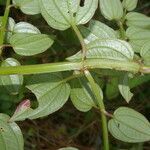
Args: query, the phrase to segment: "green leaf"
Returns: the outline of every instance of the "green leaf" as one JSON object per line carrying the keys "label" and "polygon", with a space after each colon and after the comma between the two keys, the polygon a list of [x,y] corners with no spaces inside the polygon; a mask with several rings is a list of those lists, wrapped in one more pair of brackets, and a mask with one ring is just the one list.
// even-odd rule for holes
{"label": "green leaf", "polygon": [[69,97],[70,93],[70,86],[63,79],[61,73],[54,73],[50,74],[45,74],[37,75],[33,75],[28,82],[26,87],[34,93],[38,101],[38,107],[34,109],[31,108],[30,104],[30,100],[24,100],[24,101],[20,103],[15,112],[11,118],[10,121],[20,121],[24,120],[28,118],[30,119],[34,119],[46,116],[60,109],[65,104]]}
{"label": "green leaf", "polygon": [[73,23],[74,24],[78,25],[80,24],[84,24],[88,22],[93,16],[97,8],[98,4],[98,0],[85,0],[83,6],[80,6],[80,0],[39,0],[42,14],[45,19],[50,26],[56,29],[62,30],[66,30],[66,29],[71,27]]}
{"label": "green leaf", "polygon": [[128,103],[129,103],[131,99],[133,96],[134,95],[130,92],[129,81],[129,74],[127,73],[122,77],[120,77],[119,83],[118,88],[119,86],[119,90],[121,94],[126,101]]}
{"label": "green leaf", "polygon": [[103,23],[99,21],[93,20],[91,20],[89,24],[89,27],[88,28],[83,26],[80,27],[80,30],[85,39],[84,39],[86,44],[87,44],[97,39],[115,39],[117,38],[116,35],[115,31],[111,28]]}
{"label": "green leaf", "polygon": [[28,15],[32,15],[39,14],[40,13],[40,9],[38,0],[13,0],[13,4],[17,5],[21,10],[22,12]]}
{"label": "green leaf", "polygon": [[17,33],[12,36],[10,40],[10,44],[11,44],[14,50],[17,54],[25,56],[29,56],[41,53],[45,51],[53,44],[53,40],[47,35],[43,34],[38,34],[22,33]]}
{"label": "green leaf", "polygon": [[9,44],[10,39],[12,35],[13,29],[14,31],[15,23],[15,22],[13,18],[9,17],[7,28],[8,31],[11,31],[9,32],[7,32],[6,35],[6,39]]}
{"label": "green leaf", "polygon": [[89,111],[92,107],[96,107],[95,101],[96,103],[96,101],[94,96],[89,85],[89,84],[85,78],[80,78],[82,79],[76,79],[71,81],[71,96],[70,94],[71,100],[72,102],[75,107],[80,111],[85,112]]}
{"label": "green leaf", "polygon": [[143,59],[145,64],[150,66],[150,42],[146,42],[148,43],[145,43],[141,49],[140,54],[141,55]]}
{"label": "green leaf", "polygon": [[[98,59],[107,59],[116,60],[125,61],[129,61],[133,59],[134,53],[131,47],[127,42],[120,40],[106,39],[108,40],[96,40],[88,44],[87,47],[88,50],[86,56],[87,58]],[[68,58],[67,59],[71,61],[77,60],[82,58],[81,53],[82,52],[78,52],[78,53]]]}
{"label": "green leaf", "polygon": [[143,29],[135,27],[129,27],[126,32],[126,36],[128,37],[129,41],[129,42],[132,46],[134,51],[140,53],[140,51],[142,47],[145,43],[150,41],[150,30]]}
{"label": "green leaf", "polygon": [[[2,75],[1,77],[0,75],[0,79],[2,84],[10,93],[14,95],[18,94],[21,87],[23,83],[23,76],[21,75]],[[12,58],[8,58],[1,63],[1,67],[5,67],[16,66],[20,66],[20,64],[16,59]]]}
{"label": "green leaf", "polygon": [[125,73],[121,71],[112,70],[108,69],[94,69],[93,72],[97,74],[101,77],[107,76],[108,77],[119,77]]}
{"label": "green leaf", "polygon": [[135,9],[137,5],[138,1],[139,0],[123,0],[122,5],[123,3],[123,6],[126,10],[131,11]]}
{"label": "green leaf", "polygon": [[[10,38],[12,35],[13,30],[15,25],[15,22],[13,18],[9,17],[7,26],[7,30],[11,32],[7,32],[6,35],[6,40],[8,44],[10,39]],[[2,25],[2,18],[4,17],[0,16],[0,29]]]}
{"label": "green leaf", "polygon": [[33,92],[37,98],[38,102],[39,103],[38,108],[34,109],[32,113],[29,114],[28,118],[33,119],[35,119],[41,117],[46,116],[60,109],[66,102],[67,101],[70,94],[70,86],[64,81],[63,80],[62,75],[59,73],[54,73],[50,74],[32,75],[30,82],[27,86],[27,88]]}
{"label": "green leaf", "polygon": [[115,98],[119,95],[118,84],[118,79],[117,78],[113,78],[109,80],[106,86],[106,97],[110,100]]}
{"label": "green leaf", "polygon": [[67,147],[65,148],[61,148],[57,150],[79,150],[77,148],[71,147]]}
{"label": "green leaf", "polygon": [[17,23],[14,27],[13,32],[16,33],[34,33],[32,34],[36,33],[34,34],[39,34],[42,32],[38,31],[40,30],[36,28],[36,27],[29,23],[25,22],[21,22]]}
{"label": "green leaf", "polygon": [[150,139],[150,124],[146,118],[141,114],[132,109],[125,107],[119,107],[114,113],[114,118],[109,121],[108,126],[109,130],[113,136],[117,139],[125,142],[134,143],[149,141]]}
{"label": "green leaf", "polygon": [[117,20],[121,19],[121,18],[123,15],[123,7],[120,0],[100,0],[100,8],[101,12],[106,19],[111,20]]}
{"label": "green leaf", "polygon": [[143,14],[135,12],[131,12],[127,14],[125,18],[126,18],[127,22],[126,22],[128,26],[132,26],[144,28],[150,28],[150,17],[147,16]]}
{"label": "green leaf", "polygon": [[131,79],[130,78],[129,84],[130,88],[133,88],[145,83],[150,81],[150,75],[145,75],[147,74],[143,75],[139,75]]}
{"label": "green leaf", "polygon": [[20,129],[17,124],[13,122],[14,123],[10,123],[8,122],[10,118],[10,117],[4,114],[0,114],[0,146],[1,150],[22,150],[24,149],[23,136]]}

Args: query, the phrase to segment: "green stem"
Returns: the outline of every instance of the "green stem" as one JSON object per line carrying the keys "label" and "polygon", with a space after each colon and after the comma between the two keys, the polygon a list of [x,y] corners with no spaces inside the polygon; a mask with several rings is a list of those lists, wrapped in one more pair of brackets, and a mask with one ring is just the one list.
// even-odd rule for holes
{"label": "green stem", "polygon": [[105,108],[103,100],[100,95],[99,88],[98,89],[97,85],[94,80],[92,76],[88,70],[85,70],[84,72],[86,77],[87,77],[88,80],[91,86],[91,88],[96,98],[99,103],[99,107],[101,112],[102,126],[103,134],[103,138],[104,150],[109,150],[109,143],[108,134],[107,123],[107,119],[104,112],[105,112]]}
{"label": "green stem", "polygon": [[118,24],[118,25],[120,29],[120,33],[121,39],[126,40],[126,33],[123,26],[123,22],[119,21]]}
{"label": "green stem", "polygon": [[70,62],[72,63],[68,62],[61,62],[59,63],[52,63],[46,64],[30,65],[19,66],[13,67],[1,67],[0,70],[0,75],[18,74],[34,74],[49,73],[56,72],[67,71],[76,70],[80,70],[80,69],[82,66],[80,62],[78,63]]}
{"label": "green stem", "polygon": [[86,45],[82,36],[77,26],[76,26],[73,22],[72,27],[78,38],[82,47],[82,60],[83,62],[86,58],[86,52],[87,50]]}
{"label": "green stem", "polygon": [[103,133],[103,137],[104,143],[103,141],[104,145],[104,150],[109,150],[109,138],[108,134],[107,121],[106,115],[102,112],[101,112],[102,126]]}
{"label": "green stem", "polygon": [[118,25],[120,29],[120,33],[121,39],[126,40],[126,32],[124,28],[125,18],[126,14],[126,10],[124,8],[124,13],[122,18],[118,23]]}
{"label": "green stem", "polygon": [[[0,34],[0,46],[3,45],[5,37],[5,32],[6,28],[9,15],[10,7],[9,7],[11,0],[7,0],[6,5],[6,7],[3,18],[2,19],[2,24]],[[0,56],[2,52],[2,51],[0,48]]]}
{"label": "green stem", "polygon": [[130,62],[126,61],[125,62],[123,61],[119,61],[104,59],[87,59],[85,62],[85,68],[92,69],[109,69],[121,71],[126,71],[134,73],[138,73],[140,68],[140,65],[138,63],[131,61]]}
{"label": "green stem", "polygon": [[[28,65],[12,67],[0,67],[0,75],[4,75],[19,74],[38,74],[43,73],[60,72],[64,71],[79,70],[77,71],[83,70],[82,62],[59,62],[57,63],[40,64],[34,65]],[[125,62],[109,60],[101,59],[92,59],[88,60],[87,58],[84,63],[84,68],[91,69],[108,69],[121,71],[125,71],[135,73],[140,73],[138,72],[150,74],[150,67],[146,67],[146,66],[141,67],[138,63],[132,62]],[[143,70],[142,68],[147,68]]]}

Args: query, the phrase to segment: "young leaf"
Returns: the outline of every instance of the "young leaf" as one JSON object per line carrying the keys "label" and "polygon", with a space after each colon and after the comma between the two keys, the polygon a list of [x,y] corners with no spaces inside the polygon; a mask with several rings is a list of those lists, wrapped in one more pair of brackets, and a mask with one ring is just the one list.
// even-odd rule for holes
{"label": "young leaf", "polygon": [[39,14],[40,13],[40,9],[38,0],[13,0],[13,4],[17,5],[21,10],[22,12],[28,15],[32,15]]}
{"label": "young leaf", "polygon": [[123,77],[120,77],[119,83],[118,88],[119,86],[119,90],[122,96],[123,96],[127,103],[129,103],[131,99],[133,96],[134,95],[130,92],[129,81],[129,74],[126,73]]}
{"label": "young leaf", "polygon": [[25,117],[30,115],[30,112],[31,114],[33,110],[31,108],[30,100],[25,100],[21,102],[17,108],[13,115],[10,119],[10,122],[20,121],[25,119],[27,118]]}
{"label": "young leaf", "polygon": [[77,24],[75,25],[83,24],[87,23],[92,17],[93,16],[98,5],[98,0],[85,0],[83,6],[80,6],[80,0],[39,0],[42,14],[45,19],[50,26],[56,29],[62,30],[66,30],[68,28],[72,26],[72,24]]}
{"label": "young leaf", "polygon": [[16,123],[12,122],[14,123],[9,123],[9,121],[10,117],[4,114],[0,114],[0,149],[3,150],[22,150],[24,149],[23,136],[19,127]]}
{"label": "young leaf", "polygon": [[122,5],[123,3],[123,6],[126,10],[131,11],[135,9],[137,5],[138,1],[139,0],[123,0]]}
{"label": "young leaf", "polygon": [[144,28],[150,28],[150,17],[147,16],[143,14],[135,12],[131,12],[127,14],[126,17],[127,22],[126,22],[128,26],[132,26]]}
{"label": "young leaf", "polygon": [[36,28],[36,27],[29,23],[25,22],[21,22],[17,23],[14,27],[13,32],[16,33],[28,33],[39,34],[42,32],[38,31],[40,30]]}
{"label": "young leaf", "polygon": [[41,117],[46,116],[60,109],[66,102],[67,101],[70,94],[70,87],[67,83],[63,81],[62,75],[59,73],[52,73],[50,74],[33,75],[30,81],[28,85],[27,84],[27,88],[33,92],[37,98],[38,102],[39,103],[38,108],[34,109],[32,113],[29,114],[28,118],[33,119],[35,119]]}
{"label": "young leaf", "polygon": [[141,49],[140,54],[141,55],[143,59],[145,64],[148,65],[150,65],[150,42],[148,41],[149,42],[145,43]]}
{"label": "young leaf", "polygon": [[[88,58],[97,59],[109,59],[113,60],[128,61],[133,59],[134,53],[131,46],[126,42],[121,40],[113,39],[109,39],[105,40],[96,40],[92,42],[90,42],[87,46],[88,49],[86,57]],[[81,52],[78,52],[78,53],[66,59],[72,61],[76,60],[81,59]]]}
{"label": "young leaf", "polygon": [[79,28],[81,32],[85,39],[84,39],[86,44],[87,44],[97,39],[117,39],[115,31],[111,28],[103,23],[99,21],[93,20],[91,20],[89,24],[89,27],[88,28],[83,26],[82,26]]}
{"label": "young leaf", "polygon": [[70,94],[71,100],[72,102],[75,107],[80,111],[85,112],[89,111],[92,107],[96,107],[95,101],[96,101],[94,96],[90,88],[89,84],[85,78],[80,78],[82,79],[76,79],[71,81],[71,96]]}
{"label": "young leaf", "polygon": [[109,130],[113,136],[117,139],[125,142],[134,143],[149,141],[150,139],[150,124],[146,118],[141,114],[130,108],[124,107],[119,107],[114,113],[114,118],[109,121],[108,126]]}
{"label": "young leaf", "polygon": [[17,54],[25,56],[29,56],[41,53],[45,51],[53,44],[53,40],[47,35],[43,34],[39,34],[23,33],[17,33],[12,36],[10,40],[10,44],[11,44],[14,50]]}
{"label": "young leaf", "polygon": [[129,42],[132,46],[134,51],[140,53],[140,51],[142,47],[146,42],[150,41],[150,30],[143,29],[135,27],[129,27],[126,32],[126,36],[128,37],[129,41]]}
{"label": "young leaf", "polygon": [[[2,84],[10,93],[14,95],[18,94],[21,87],[23,83],[23,76],[21,75],[2,75],[4,76],[0,76],[0,81],[1,79]],[[5,67],[16,66],[20,66],[20,64],[16,59],[12,58],[8,58],[1,63],[1,67]]]}
{"label": "young leaf", "polygon": [[123,7],[120,0],[100,0],[100,8],[101,12],[106,19],[111,20],[117,20],[121,19],[121,18],[123,15]]}

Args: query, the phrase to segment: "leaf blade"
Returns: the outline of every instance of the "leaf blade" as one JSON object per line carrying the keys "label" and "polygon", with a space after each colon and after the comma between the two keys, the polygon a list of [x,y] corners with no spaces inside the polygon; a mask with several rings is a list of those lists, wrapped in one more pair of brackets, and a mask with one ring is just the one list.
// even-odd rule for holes
{"label": "leaf blade", "polygon": [[17,124],[13,122],[14,123],[10,123],[8,122],[9,120],[9,116],[8,116],[4,114],[0,114],[0,125],[1,129],[0,134],[0,147],[4,150],[23,150],[24,145],[23,141],[23,137],[20,129]]}
{"label": "leaf blade", "polygon": [[142,47],[146,42],[150,41],[150,31],[148,29],[144,29],[136,27],[132,27],[134,26],[130,27],[126,30],[126,35],[129,40],[129,42],[132,46],[134,51],[138,53],[140,53],[140,51]]}
{"label": "leaf blade", "polygon": [[[37,98],[39,105],[36,109],[33,110],[33,111],[29,116],[30,119],[33,119],[45,116],[50,114],[60,109],[66,102],[67,101],[70,94],[70,86],[66,83],[62,81],[63,79],[61,74],[57,73],[53,73],[53,74],[34,75],[31,79],[30,84],[26,87],[33,92]],[[37,81],[38,79],[38,83]]]}
{"label": "leaf blade", "polygon": [[139,0],[131,0],[133,1],[129,0],[123,0],[122,5],[123,3],[123,6],[126,10],[131,11],[135,9],[137,5],[138,1]]}
{"label": "leaf blade", "polygon": [[111,28],[103,23],[99,21],[93,20],[91,20],[89,24],[89,25],[88,29],[87,27],[82,26],[79,28],[81,32],[84,37],[84,39],[86,43],[87,44],[97,39],[115,39],[117,38],[116,35],[115,31]]}
{"label": "leaf blade", "polygon": [[[15,95],[19,93],[20,89],[23,84],[23,75],[3,75],[5,76],[0,76],[0,81],[1,79],[2,84],[4,87],[5,88],[12,94]],[[15,66],[19,66],[21,65],[16,59],[12,58],[8,58],[2,62],[1,67],[6,67]]]}
{"label": "leaf blade", "polygon": [[[76,25],[83,24],[87,23],[92,17],[93,16],[98,5],[98,0],[89,0],[84,2],[84,6],[80,6],[80,0],[52,0],[54,1],[48,0],[40,0],[40,4],[41,10],[42,15],[49,25],[54,28],[60,30],[65,30],[69,28],[74,24]],[[48,4],[50,5],[47,5]]]}
{"label": "leaf blade", "polygon": [[17,5],[21,10],[22,12],[28,15],[35,15],[40,13],[40,10],[38,0],[13,0],[13,4]]}
{"label": "leaf blade", "polygon": [[150,17],[147,16],[143,14],[135,12],[130,12],[126,15],[125,19],[126,17],[127,22],[126,22],[129,27],[132,26],[143,28],[147,28],[147,30],[150,26]]}
{"label": "leaf blade", "polygon": [[36,28],[36,27],[29,23],[25,22],[20,22],[16,24],[15,25],[13,31],[15,33],[29,33],[40,34],[41,32],[40,33],[39,29]]}
{"label": "leaf blade", "polygon": [[[126,42],[121,40],[113,39],[108,39],[106,40],[96,40],[92,42],[90,42],[87,46],[88,51],[87,51],[86,55],[87,59],[107,59],[114,60],[125,61],[129,61],[133,60],[134,53],[131,46]],[[73,61],[81,59],[81,52],[79,52],[74,55],[66,59],[68,60]]]}
{"label": "leaf blade", "polygon": [[131,143],[144,142],[150,140],[150,124],[146,118],[141,114],[130,108],[124,107],[119,107],[114,113],[114,118],[110,120],[108,126],[109,130],[115,138],[116,138],[122,141]]}
{"label": "leaf blade", "polygon": [[111,20],[117,20],[121,19],[121,18],[123,15],[123,8],[121,3],[120,0],[100,0],[100,8],[101,12],[106,19]]}
{"label": "leaf blade", "polygon": [[18,33],[16,34],[15,34],[11,37],[10,42],[15,52],[20,55],[26,56],[30,56],[35,55],[41,53],[45,51],[53,44],[53,40],[47,35],[43,34],[39,34],[23,33]]}
{"label": "leaf blade", "polygon": [[131,93],[129,85],[129,74],[127,73],[122,77],[120,78],[118,86],[120,92],[123,97],[126,101],[128,103],[129,103],[133,96],[133,93]]}
{"label": "leaf blade", "polygon": [[85,79],[86,78],[81,78],[83,79],[78,79],[71,81],[71,96],[70,94],[71,100],[72,102],[75,107],[80,111],[85,112],[89,111],[92,107],[96,107],[96,105],[93,100],[94,99],[95,99],[93,94],[92,93],[91,89],[90,89],[89,85]]}
{"label": "leaf blade", "polygon": [[140,56],[141,55],[143,59],[145,64],[148,65],[150,65],[150,43],[148,42],[146,42],[142,47],[140,52]]}

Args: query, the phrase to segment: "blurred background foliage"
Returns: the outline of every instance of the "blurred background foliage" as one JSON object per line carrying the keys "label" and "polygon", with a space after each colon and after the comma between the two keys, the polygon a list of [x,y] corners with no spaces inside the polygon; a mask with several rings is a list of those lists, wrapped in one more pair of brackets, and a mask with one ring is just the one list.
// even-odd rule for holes
{"label": "blurred background foliage", "polygon": [[[31,121],[32,120],[27,120],[19,123],[24,135],[25,143],[25,150],[56,150],[61,147],[68,146],[73,146],[78,148],[81,150],[100,150],[99,148],[101,144],[101,139],[100,114],[94,110],[84,113],[77,111],[73,106],[69,100],[62,109],[55,113],[49,116],[44,118]],[[61,32],[50,28],[41,16],[42,15],[29,16],[25,15],[19,10],[12,7],[10,13],[10,17],[14,18],[16,22],[24,21],[32,24],[39,28],[42,32],[51,35],[55,39],[55,43],[50,49],[43,53],[32,57],[22,57],[14,53],[11,49],[7,48],[3,54],[3,58],[13,57],[20,61],[22,65],[36,64],[61,61],[65,60],[65,58],[74,54],[80,49],[80,45],[75,35],[71,29]],[[104,76],[106,77],[101,77],[99,81],[102,85],[105,92],[105,103],[108,111],[112,112],[120,106],[128,106],[133,108],[145,115],[149,120],[150,106],[149,99],[150,101],[150,93],[149,89],[150,85],[150,82],[147,82],[149,78],[148,76],[146,79],[138,78],[131,81],[129,86],[133,88],[134,97],[128,105],[123,99],[119,93],[117,87],[117,79],[114,77]],[[0,86],[0,113],[12,114],[20,101],[27,98],[32,100],[36,106],[36,98],[27,89],[23,88],[18,95],[11,95],[3,88],[5,87]],[[127,144],[119,141],[110,136],[111,146],[111,150],[150,150],[150,142],[137,144]],[[138,6],[135,11],[143,13],[150,17],[150,0],[139,0]],[[115,24],[104,19],[101,15],[98,9],[94,17],[94,18],[111,26],[117,29]],[[0,0],[0,15],[2,16],[4,12],[5,8],[5,0]],[[138,83],[144,79],[144,83],[136,87],[134,86],[140,84]]]}

